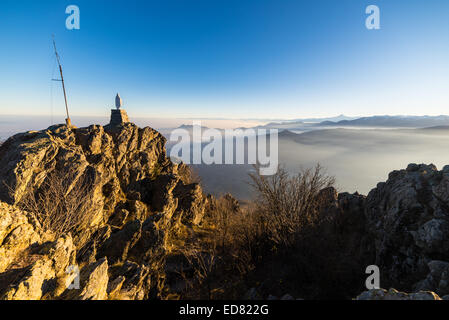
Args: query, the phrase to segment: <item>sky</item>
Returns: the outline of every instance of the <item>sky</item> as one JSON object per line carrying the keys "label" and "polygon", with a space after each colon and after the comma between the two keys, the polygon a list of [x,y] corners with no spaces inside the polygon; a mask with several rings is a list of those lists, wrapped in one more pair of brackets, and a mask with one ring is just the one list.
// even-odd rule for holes
{"label": "sky", "polygon": [[[173,118],[290,119],[306,117],[324,117],[344,114],[349,116],[449,114],[449,0],[304,0],[208,0],[110,1],[102,0],[40,1],[2,0],[0,4],[0,115],[36,115],[63,114],[65,109],[60,84],[50,79],[59,78],[50,35],[55,34],[62,63],[71,113],[80,116],[108,116],[116,93],[120,92],[128,114],[137,117]],[[377,5],[380,10],[380,30],[368,30],[365,26],[367,5]],[[67,30],[65,22],[68,16],[65,12],[67,5],[77,5],[80,10],[80,30]]]}

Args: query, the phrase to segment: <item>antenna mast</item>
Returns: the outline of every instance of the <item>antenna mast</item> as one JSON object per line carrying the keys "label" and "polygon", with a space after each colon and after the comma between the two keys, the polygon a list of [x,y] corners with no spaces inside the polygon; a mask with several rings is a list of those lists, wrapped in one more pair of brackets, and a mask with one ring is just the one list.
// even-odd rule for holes
{"label": "antenna mast", "polygon": [[67,117],[66,119],[66,123],[67,127],[72,127],[68,109],[67,97],[65,87],[63,75],[62,68],[60,61],[60,58],[57,51],[54,37],[53,35],[53,44],[59,68],[61,79],[52,79],[55,81],[61,81],[64,95],[65,104]]}

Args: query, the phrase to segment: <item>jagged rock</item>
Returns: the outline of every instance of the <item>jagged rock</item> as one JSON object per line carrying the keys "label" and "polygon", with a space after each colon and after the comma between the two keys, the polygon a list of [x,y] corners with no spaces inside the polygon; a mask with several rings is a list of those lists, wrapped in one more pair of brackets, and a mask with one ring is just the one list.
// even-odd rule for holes
{"label": "jagged rock", "polygon": [[447,262],[434,260],[429,262],[428,265],[430,271],[426,278],[416,284],[415,289],[417,291],[434,291],[440,295],[445,295],[449,294],[449,263]]}
{"label": "jagged rock", "polygon": [[98,250],[97,257],[102,257],[106,256],[112,264],[124,262],[126,259],[128,254],[128,250],[133,246],[134,246],[139,239],[141,234],[141,228],[142,226],[140,220],[134,220],[125,225],[122,230],[112,234],[111,235]]}
{"label": "jagged rock", "polygon": [[12,282],[0,297],[5,300],[37,300],[47,296],[50,298],[55,294],[52,292],[62,292],[58,286],[65,284],[66,272],[66,268],[70,265],[74,264],[76,252],[70,236],[63,236],[54,242],[45,244],[40,248],[38,252],[40,256],[36,261],[22,271],[22,275],[16,280]]}
{"label": "jagged rock", "polygon": [[109,278],[108,275],[108,262],[106,258],[103,258],[98,261],[92,264],[83,269],[81,273],[82,290],[79,295],[78,299],[83,300],[105,300],[109,297],[107,291]]}
{"label": "jagged rock", "polygon": [[173,191],[178,183],[180,178],[173,175],[161,175],[156,178],[153,184],[152,189],[152,206],[155,211],[163,213],[167,219],[171,219],[178,205],[178,200],[173,195]]}
{"label": "jagged rock", "polygon": [[40,237],[39,233],[35,231],[34,227],[29,221],[25,213],[18,209],[5,203],[0,202],[0,273],[6,270],[7,267],[28,248],[32,245],[40,241]]}
{"label": "jagged rock", "polygon": [[112,275],[124,276],[126,279],[122,284],[120,289],[115,295],[114,299],[125,300],[139,300],[148,299],[149,291],[151,284],[150,278],[148,277],[150,270],[147,266],[143,265],[139,265],[130,261],[126,261],[121,267],[115,267],[111,271]]}
{"label": "jagged rock", "polygon": [[139,239],[132,248],[129,249],[128,257],[134,261],[143,263],[147,263],[152,258],[160,256],[164,254],[164,242],[165,232],[159,228],[156,221],[158,217],[151,217],[145,221],[142,225],[141,234]]}
{"label": "jagged rock", "polygon": [[[67,282],[66,290],[60,295],[59,299],[72,300],[108,300],[108,284],[109,280],[108,271],[108,262],[106,258],[103,258],[84,267],[79,274],[75,274],[74,276],[78,276],[78,283],[71,282]],[[71,277],[70,280],[74,280],[75,277]]]}
{"label": "jagged rock", "polygon": [[110,281],[107,288],[107,292],[109,297],[109,299],[113,300],[117,299],[119,295],[118,295],[122,287],[122,286],[126,279],[124,276],[118,276],[117,278],[112,281]]}
{"label": "jagged rock", "polygon": [[448,201],[441,197],[448,193],[449,177],[444,171],[438,171],[434,165],[422,165],[410,164],[406,170],[394,171],[390,174],[387,182],[381,183],[368,194],[366,201],[366,229],[370,234],[375,247],[376,255],[375,264],[381,267],[382,279],[384,284],[394,286],[404,290],[412,290],[415,284],[429,273],[428,264],[431,260],[444,260],[449,259],[448,217]]}
{"label": "jagged rock", "polygon": [[[151,295],[155,297],[163,291],[165,254],[167,228],[182,229],[181,222],[187,224],[199,224],[204,213],[206,202],[199,185],[186,183],[178,174],[177,165],[173,164],[166,155],[164,137],[158,132],[148,127],[143,129],[125,121],[119,125],[94,125],[84,128],[69,128],[64,125],[57,125],[41,131],[31,131],[13,136],[0,146],[0,187],[0,274],[0,292],[4,297],[14,299],[47,299],[66,298],[105,299],[109,293],[112,298],[143,299]],[[39,195],[45,192],[54,173],[61,175],[67,182],[67,192],[75,188],[77,183],[85,178],[89,186],[89,199],[75,199],[83,203],[87,201],[87,210],[82,229],[74,232],[74,241],[80,248],[60,254],[48,251],[52,244],[41,244],[51,238],[35,218],[31,224],[26,215],[19,208],[28,195]],[[92,281],[107,285],[107,280],[98,278],[100,270],[107,269],[107,264],[125,263],[112,275],[115,282],[111,283],[108,290],[92,293],[94,289],[88,289],[82,294],[66,293],[65,282],[69,280],[64,267],[69,256],[72,264],[89,265],[81,270],[83,277],[93,277]],[[30,256],[11,270],[10,265],[25,255]],[[40,253],[26,253],[35,247],[40,248]],[[12,277],[20,280],[11,282]],[[149,276],[150,266],[153,273]]]}
{"label": "jagged rock", "polygon": [[0,168],[0,199],[10,204],[18,204],[23,197],[29,192],[36,192],[52,171],[65,172],[69,171],[76,177],[88,174],[92,181],[92,192],[93,196],[91,207],[93,214],[92,224],[95,225],[106,221],[115,209],[116,204],[128,193],[140,190],[139,181],[147,178],[154,178],[155,168],[158,168],[158,173],[172,173],[173,165],[165,155],[165,139],[157,132],[150,128],[141,129],[128,122],[117,131],[110,131],[108,127],[94,125],[87,128],[69,129],[65,125],[52,126],[46,130],[15,135],[6,141],[0,148],[0,159],[5,165]]}
{"label": "jagged rock", "polygon": [[90,239],[79,251],[77,257],[77,261],[80,263],[92,263],[96,261],[97,249],[99,247],[111,236],[112,230],[110,226],[106,225],[95,232],[91,235]]}
{"label": "jagged rock", "polygon": [[116,211],[110,218],[108,224],[115,227],[120,228],[124,226],[129,215],[129,211],[125,209],[121,208],[117,210]]}
{"label": "jagged rock", "polygon": [[203,196],[201,187],[197,183],[186,185],[182,183],[178,183],[174,190],[174,194],[179,200],[179,207],[182,211],[181,215],[184,223],[188,223],[190,222],[196,225],[200,224],[204,216],[207,199]]}
{"label": "jagged rock", "polygon": [[408,293],[400,292],[394,289],[387,290],[383,289],[371,289],[373,290],[366,291],[359,295],[355,300],[442,300],[436,293],[429,291],[424,291],[413,293]]}
{"label": "jagged rock", "polygon": [[54,279],[55,274],[51,267],[51,262],[47,259],[43,258],[34,263],[27,269],[25,277],[21,279],[19,283],[15,284],[12,288],[8,288],[6,292],[1,296],[2,300],[38,300],[46,293],[50,291],[49,284],[48,286],[49,280]]}
{"label": "jagged rock", "polygon": [[449,239],[447,235],[449,232],[449,224],[446,220],[442,219],[431,219],[422,225],[418,230],[412,234],[414,237],[416,245],[423,249],[426,252],[432,253],[437,252],[443,248],[449,248]]}
{"label": "jagged rock", "polygon": [[147,207],[142,201],[136,200],[131,200],[127,202],[128,211],[130,212],[129,217],[130,220],[138,220],[143,221],[147,219],[149,215],[149,211]]}

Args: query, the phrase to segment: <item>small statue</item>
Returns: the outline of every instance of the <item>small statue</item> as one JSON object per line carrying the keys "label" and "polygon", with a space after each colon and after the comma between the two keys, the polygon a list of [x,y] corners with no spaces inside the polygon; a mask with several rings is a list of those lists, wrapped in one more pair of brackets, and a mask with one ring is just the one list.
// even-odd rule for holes
{"label": "small statue", "polygon": [[123,101],[120,96],[118,92],[115,99],[115,103],[117,110],[121,110],[120,109],[123,105]]}

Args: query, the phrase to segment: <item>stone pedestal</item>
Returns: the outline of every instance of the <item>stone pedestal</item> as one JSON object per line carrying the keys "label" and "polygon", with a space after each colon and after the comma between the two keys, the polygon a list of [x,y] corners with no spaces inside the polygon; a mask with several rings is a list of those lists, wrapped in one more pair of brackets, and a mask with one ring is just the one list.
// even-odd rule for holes
{"label": "stone pedestal", "polygon": [[129,122],[129,119],[127,114],[125,110],[121,109],[112,109],[111,112],[110,126],[118,126]]}

